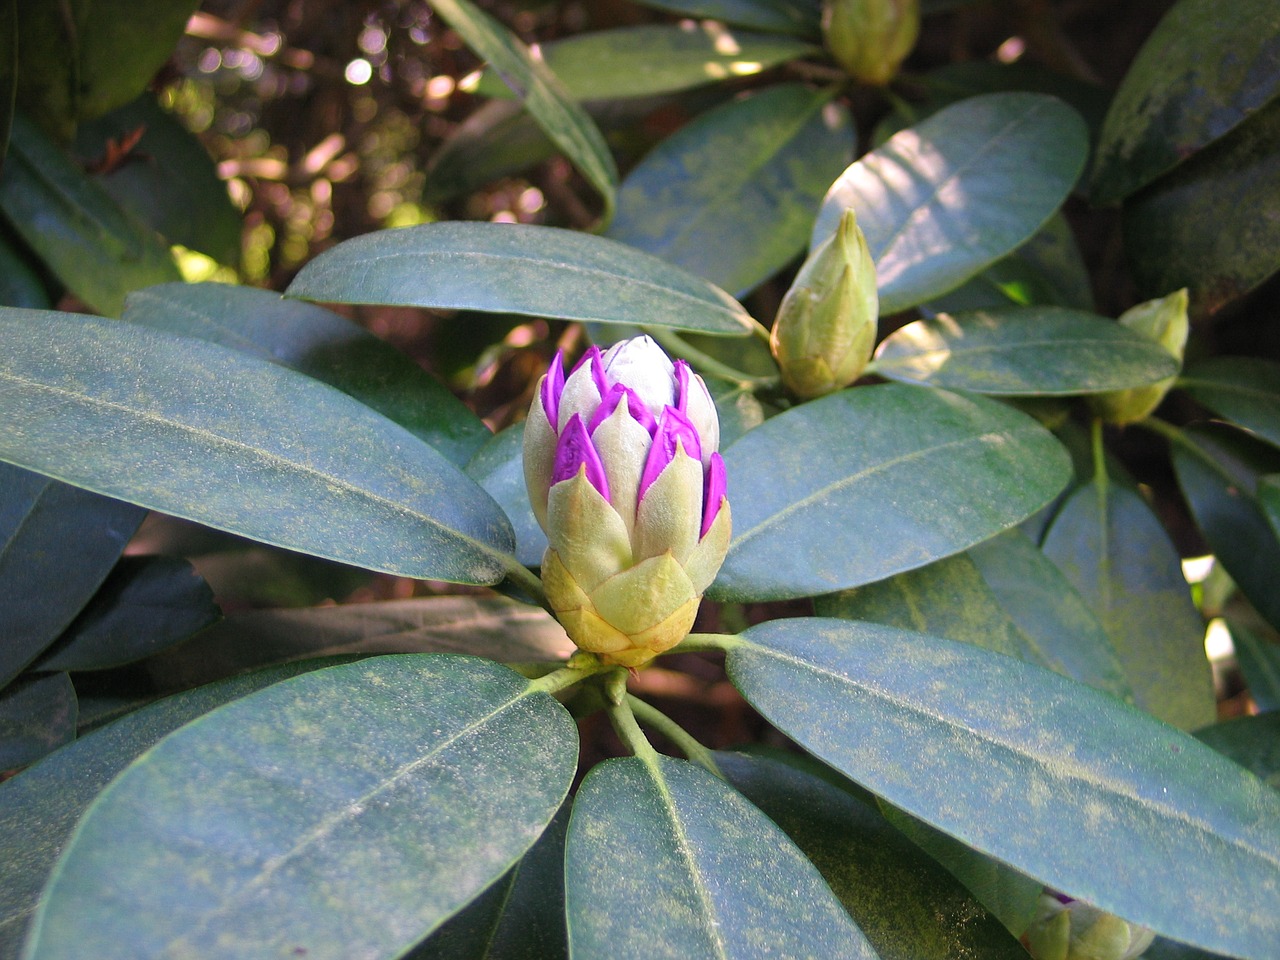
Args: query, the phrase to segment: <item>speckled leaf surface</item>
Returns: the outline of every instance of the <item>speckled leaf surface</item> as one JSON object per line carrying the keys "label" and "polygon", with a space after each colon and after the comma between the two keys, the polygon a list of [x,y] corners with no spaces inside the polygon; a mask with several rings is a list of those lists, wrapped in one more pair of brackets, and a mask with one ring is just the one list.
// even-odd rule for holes
{"label": "speckled leaf surface", "polygon": [[0,437],[0,458],[80,486],[255,539],[347,563],[417,577],[476,583],[498,582],[514,545],[509,525],[497,504],[464,474],[416,437],[339,391],[273,363],[205,342],[84,315],[10,309],[0,311],[0,337],[8,348],[0,357],[0,388],[5,394],[6,429]]}
{"label": "speckled leaf surface", "polygon": [[1280,710],[1255,715],[1238,717],[1211,725],[1196,732],[1195,737],[1251,771],[1276,789],[1280,791]]}
{"label": "speckled leaf surface", "polygon": [[834,231],[844,209],[854,208],[876,263],[881,314],[893,313],[947,293],[1026,242],[1055,213],[1072,188],[1083,167],[1088,147],[1087,131],[1078,114],[1060,100],[1038,93],[997,93],[966,99],[899,133],[849,167],[829,189],[813,230],[811,246],[816,246]]}
{"label": "speckled leaf surface", "polygon": [[1091,199],[1098,204],[1114,203],[1141,188],[1235,127],[1280,94],[1280,8],[1271,0],[1243,0],[1225,5],[1215,0],[1182,0],[1170,10],[1146,40],[1116,93],[1103,126],[1091,179]]}
{"label": "speckled leaf surface", "polygon": [[1275,446],[1280,447],[1280,363],[1259,358],[1222,356],[1190,363],[1176,384],[1205,406],[1260,436]]}
{"label": "speckled leaf surface", "polygon": [[707,112],[659,144],[626,176],[619,191],[617,216],[606,235],[672,262],[736,294],[754,288],[802,253],[825,190],[847,165],[854,148],[854,133],[847,109],[832,100],[831,91],[812,90],[801,84],[781,84]]}
{"label": "speckled leaf surface", "polygon": [[122,320],[215,343],[278,363],[342,390],[430,444],[457,466],[462,466],[492,434],[480,419],[445,387],[405,355],[352,322],[314,304],[285,299],[270,291],[218,283],[162,284],[132,293],[126,300]]}
{"label": "speckled leaf surface", "polygon": [[524,565],[536,568],[540,566],[547,544],[546,537],[538,523],[531,507],[523,467],[523,443],[524,423],[519,423],[500,432],[478,450],[466,468],[466,472],[488,492],[503,508],[512,524],[516,539],[516,556]]}
{"label": "speckled leaf surface", "polygon": [[767,719],[806,749],[887,801],[1055,888],[1181,940],[1251,960],[1268,960],[1280,931],[1274,905],[1280,893],[1280,794],[1198,741],[1099,692],[1037,667],[974,647],[876,625],[807,617],[752,626],[728,651],[729,678]]}
{"label": "speckled leaf surface", "polygon": [[691,17],[701,17],[756,29],[802,36],[818,39],[820,35],[820,0],[638,0],[642,5]]}
{"label": "speckled leaf surface", "polygon": [[578,959],[653,960],[740,960],[769,957],[875,960],[876,955],[812,865],[777,826],[724,782],[688,762],[661,756],[649,761],[633,758],[607,760],[590,771],[575,799],[566,850],[566,907],[571,955]]}
{"label": "speckled leaf surface", "polygon": [[271,686],[192,722],[138,759],[94,802],[58,863],[35,918],[27,956],[32,960],[60,957],[143,958],[183,954],[214,958],[304,955],[310,958],[397,957],[499,877],[531,846],[563,801],[577,763],[576,729],[561,705],[506,668],[473,658],[409,655],[379,658],[318,671]]}
{"label": "speckled leaf surface", "polygon": [[76,737],[77,698],[69,676],[65,672],[23,676],[0,691],[0,771],[11,771],[32,763]]}
{"label": "speckled leaf surface", "polygon": [[552,227],[472,222],[444,222],[365,234],[339,244],[307,263],[287,291],[289,296],[320,301],[470,309],[606,323],[640,324],[744,337],[752,329],[746,309],[719,288],[657,258],[616,241]]}
{"label": "speckled leaf surface", "polygon": [[771,418],[724,451],[733,516],[733,540],[712,594],[724,599],[775,599],[821,594],[873,582],[956,553],[1011,527],[1051,500],[1070,478],[1069,458],[1058,442],[1031,418],[986,398],[887,383],[838,392]]}
{"label": "speckled leaf surface", "polygon": [[1168,723],[1190,730],[1213,721],[1215,713],[1212,679],[1203,644],[1204,624],[1192,601],[1176,549],[1155,514],[1137,492],[1114,483],[1099,485],[1095,482],[1076,489],[1059,509],[1043,541],[1043,549],[1092,609],[1111,640],[1138,705]]}
{"label": "speckled leaf surface", "polygon": [[1156,382],[1177,374],[1178,364],[1161,345],[1110,320],[1087,312],[1054,307],[1027,307],[945,314],[905,325],[886,338],[875,351],[875,373],[890,379],[995,395],[1077,395],[1129,388]]}

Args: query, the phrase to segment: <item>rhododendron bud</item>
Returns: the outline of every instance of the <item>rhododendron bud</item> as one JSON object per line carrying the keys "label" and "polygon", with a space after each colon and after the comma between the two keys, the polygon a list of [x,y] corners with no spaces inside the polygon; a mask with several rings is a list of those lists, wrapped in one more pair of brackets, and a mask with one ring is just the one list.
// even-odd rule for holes
{"label": "rhododendron bud", "polygon": [[[1159,344],[1181,364],[1189,331],[1188,304],[1188,291],[1184,288],[1165,297],[1145,302],[1132,308],[1120,316],[1119,323]],[[1176,374],[1150,385],[1100,394],[1090,398],[1091,405],[1097,414],[1108,423],[1123,425],[1143,419],[1154,412],[1177,379]]]}
{"label": "rhododendron bud", "polygon": [[1036,916],[1022,939],[1034,960],[1136,960],[1153,942],[1154,934],[1151,930],[1134,924],[1082,902],[1046,892],[1041,896]]}
{"label": "rhododendron bud", "polygon": [[549,539],[541,570],[548,601],[577,647],[624,666],[637,667],[678,643],[690,631],[702,595],[721,566],[728,548],[730,520],[716,409],[704,382],[682,360],[673,363],[651,338],[645,336],[618,343],[605,352],[593,346],[566,377],[560,352],[539,384],[524,432],[524,473],[534,513]]}
{"label": "rhododendron bud", "polygon": [[885,85],[896,75],[899,66],[915,45],[920,25],[919,0],[825,0],[822,24],[826,46],[834,58],[853,77],[868,84]]}
{"label": "rhododendron bud", "polygon": [[801,399],[809,400],[845,387],[858,378],[871,358],[876,338],[879,305],[874,265],[864,236],[851,209],[844,212],[835,233],[811,252],[783,299],[771,335],[771,348],[786,387]]}

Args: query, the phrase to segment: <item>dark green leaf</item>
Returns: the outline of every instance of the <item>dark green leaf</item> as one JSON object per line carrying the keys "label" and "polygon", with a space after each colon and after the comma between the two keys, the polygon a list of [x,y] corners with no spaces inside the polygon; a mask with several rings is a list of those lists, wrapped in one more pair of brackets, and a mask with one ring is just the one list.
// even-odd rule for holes
{"label": "dark green leaf", "polygon": [[[0,4],[0,166],[7,152],[15,106],[16,91],[18,82],[19,24],[16,0],[3,0]],[[34,306],[26,303],[9,305]]]}
{"label": "dark green leaf", "polygon": [[789,410],[751,431],[724,452],[735,533],[713,594],[726,599],[774,599],[812,595],[869,583],[955,554],[1012,526],[1055,497],[1069,477],[1069,459],[1055,439],[1029,417],[991,400],[892,384],[845,390]]}
{"label": "dark green leaf", "polygon": [[1266,516],[1275,537],[1280,541],[1280,473],[1265,475],[1258,478],[1257,494],[1261,508]]}
{"label": "dark green leaf", "polygon": [[1272,908],[1280,891],[1280,795],[1196,740],[1109,696],[1032,665],[982,649],[878,625],[806,618],[768,622],[748,629],[728,651],[729,677],[758,711],[805,748],[887,801],[1057,889],[1177,939],[1252,960],[1268,960],[1280,935],[1280,916]]}
{"label": "dark green leaf", "polygon": [[132,293],[126,301],[123,320],[203,340],[267,359],[337,388],[407,429],[461,468],[491,435],[487,427],[447,389],[406,356],[345,318],[312,304],[287,300],[272,292],[217,283],[161,285]]}
{"label": "dark green leaf", "polygon": [[397,957],[502,875],[535,841],[567,793],[576,763],[576,730],[559,702],[504,667],[464,657],[411,655],[360,661],[284,681],[205,716],[165,739],[126,770],[91,806],[56,867],[32,926],[30,960],[60,957],[139,958],[186,953],[207,958],[302,955],[314,958]]}
{"label": "dark green leaf", "polygon": [[1230,131],[1280,94],[1280,9],[1270,0],[1244,0],[1225,6],[1213,0],[1180,0],[1147,38],[1115,95],[1102,132],[1092,173],[1091,198],[1098,204],[1111,204],[1138,190]]}
{"label": "dark green leaf", "polygon": [[25,250],[21,249],[16,239],[10,236],[10,230],[0,222],[0,305],[38,309],[50,309],[53,305],[49,292],[39,274],[39,265]]}
{"label": "dark green leaf", "polygon": [[440,148],[433,153],[427,170],[423,191],[424,203],[438,204],[472,192],[502,177],[521,171],[554,155],[557,149],[519,103],[495,99],[470,112]]}
{"label": "dark green leaf", "polygon": [[1237,660],[1251,698],[1261,711],[1280,711],[1280,644],[1268,641],[1238,622],[1230,622],[1230,631]]}
{"label": "dark green leaf", "polygon": [[533,513],[530,503],[523,468],[523,444],[524,424],[520,423],[506,429],[494,437],[476,453],[466,468],[466,472],[478,483],[502,506],[514,528],[516,540],[516,555],[520,562],[529,567],[540,567],[547,544],[547,540]]}
{"label": "dark green leaf", "polygon": [[15,230],[65,286],[93,308],[107,315],[119,315],[126,293],[137,288],[181,279],[167,246],[157,234],[121,208],[109,194],[82,171],[24,116],[15,117],[13,136],[0,179],[0,210]]}
{"label": "dark green leaf", "polygon": [[637,324],[742,336],[751,331],[750,318],[742,306],[718,288],[656,258],[609,239],[550,227],[472,222],[445,222],[368,234],[343,242],[306,264],[287,291],[288,296],[321,301],[469,309],[607,323]]}
{"label": "dark green leaf", "polygon": [[828,959],[876,956],[812,865],[770,820],[722,781],[688,762],[658,756],[608,760],[592,769],[577,793],[569,828],[566,856],[566,904],[571,954],[583,957],[695,960],[775,957]]}
{"label": "dark green leaf", "polygon": [[10,771],[32,763],[73,739],[76,732],[77,706],[75,690],[66,672],[20,679],[0,691],[0,771]]}
{"label": "dark green leaf", "polygon": [[239,263],[242,227],[240,214],[231,203],[225,182],[219,178],[208,152],[174,115],[162,109],[150,93],[77,129],[75,152],[86,165],[101,165],[111,142],[118,144],[140,129],[143,133],[134,150],[95,178],[121,207],[173,243],[201,252],[223,264]]}
{"label": "dark green leaf", "polygon": [[1258,480],[1264,475],[1280,472],[1280,451],[1236,430],[1205,425],[1189,428],[1181,434],[1181,441],[1171,445],[1172,460],[1180,486],[1196,522],[1213,552],[1252,604],[1272,626],[1280,630],[1280,592],[1276,588],[1276,573],[1280,568],[1280,540],[1270,526],[1257,499]]}
{"label": "dark green leaf", "polygon": [[468,0],[431,0],[432,7],[463,39],[471,49],[488,62],[521,101],[549,138],[557,144],[603,198],[606,222],[610,219],[615,201],[617,170],[606,143],[595,124],[582,108],[572,100],[551,70],[508,30]]}
{"label": "dark green leaf", "polygon": [[99,670],[134,662],[182,641],[221,617],[208,585],[185,560],[172,557],[123,557],[87,606],[58,641],[37,663],[37,670]]}
{"label": "dark green leaf", "polygon": [[16,676],[63,632],[102,584],[145,515],[145,510],[54,481],[0,462],[0,688]]}
{"label": "dark green leaf", "polygon": [[991,960],[1023,958],[1027,955],[1015,939],[936,863],[890,825],[879,813],[828,782],[777,760],[740,754],[716,753],[716,762],[731,784],[779,826],[813,862],[882,960],[939,960],[970,956]]}
{"label": "dark green leaf", "polygon": [[1212,725],[1195,732],[1198,739],[1243,766],[1276,788],[1280,790],[1280,710],[1258,715],[1239,717]]}
{"label": "dark green leaf", "polygon": [[[583,33],[540,46],[544,60],[572,97],[578,100],[629,98],[668,93],[759,73],[787,61],[821,53],[820,47],[786,36],[755,33],[727,28],[723,23],[683,21],[677,24],[647,24]],[[507,91],[502,82],[486,73],[471,91],[486,96],[503,96]]]}
{"label": "dark green leaf", "polygon": [[0,385],[6,396],[6,431],[0,437],[0,457],[71,483],[266,542],[360,566],[417,577],[479,583],[500,581],[514,545],[510,527],[498,506],[481,489],[427,445],[344,394],[281,366],[210,343],[89,316],[10,309],[0,311]]}
{"label": "dark green leaf", "polygon": [[846,108],[832,100],[831,91],[816,91],[799,84],[782,84],[709,111],[661,143],[627,175],[618,194],[618,214],[607,235],[665,259],[736,293],[754,288],[803,252],[816,207],[833,179],[845,168],[855,144],[852,123]]}
{"label": "dark green leaf", "polygon": [[1260,436],[1276,446],[1280,446],[1280,363],[1258,358],[1221,356],[1190,363],[1176,384],[1205,406]]}
{"label": "dark green leaf", "polygon": [[1068,395],[1094,393],[1146,385],[1176,375],[1179,364],[1159,343],[1101,316],[1057,307],[1016,307],[948,315],[917,321],[895,331],[877,349],[873,372],[890,379],[998,395]]}
{"label": "dark green leaf", "polygon": [[1121,485],[1095,482],[1076,489],[1059,510],[1046,534],[1042,549],[1089,604],[1109,636],[1139,706],[1168,723],[1191,730],[1213,721],[1216,713],[1211,673],[1204,651],[1204,623],[1192,601],[1177,552],[1158,519],[1139,494]]}
{"label": "dark green leaf", "polygon": [[[718,411],[720,430],[720,447],[726,448],[747,432],[761,425],[766,419],[777,411],[766,405],[753,390],[738,383],[732,383],[704,374],[704,378]],[[733,341],[745,343],[753,341]]]}
{"label": "dark green leaf", "polygon": [[820,2],[816,0],[638,0],[642,5],[690,17],[705,18],[760,30],[804,36],[816,39],[820,37]]}
{"label": "dark green leaf", "polygon": [[1200,152],[1126,202],[1123,221],[1124,245],[1141,297],[1158,297],[1185,286],[1189,289],[1193,316],[1209,315],[1249,291],[1280,269],[1280,99],[1276,99],[1223,139]]}
{"label": "dark green leaf", "polygon": [[951,106],[893,138],[849,167],[830,188],[813,230],[811,246],[816,246],[833,232],[844,209],[854,208],[876,265],[882,315],[893,313],[947,293],[1021,245],[1041,229],[1067,196],[1083,168],[1088,146],[1087,132],[1078,114],[1058,99],[1040,94],[1010,93],[978,96]]}
{"label": "dark green leaf", "polygon": [[1121,666],[1101,625],[1067,580],[1025,535],[1015,528],[965,552],[873,584],[818,599],[814,605],[819,615],[871,621],[970,643],[1023,659],[1122,698],[1133,698]]}
{"label": "dark green leaf", "polygon": [[73,742],[11,780],[0,783],[0,960],[17,960],[27,928],[48,875],[77,822],[99,791],[135,758],[169,732],[216,707],[285,678],[332,663],[313,661],[245,675],[173,696],[122,718],[112,725]]}

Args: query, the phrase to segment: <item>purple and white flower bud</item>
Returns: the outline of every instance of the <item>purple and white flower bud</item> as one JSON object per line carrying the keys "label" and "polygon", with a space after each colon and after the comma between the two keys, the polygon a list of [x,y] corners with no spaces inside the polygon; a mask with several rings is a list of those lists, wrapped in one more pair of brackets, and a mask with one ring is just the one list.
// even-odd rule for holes
{"label": "purple and white flower bud", "polygon": [[719,445],[718,414],[704,382],[682,360],[673,363],[651,338],[645,336],[618,343],[604,352],[593,346],[566,377],[560,352],[539,384],[525,428],[523,465],[533,510],[549,541],[541,569],[548,600],[569,635],[580,648],[624,666],[637,667],[678,643],[690,630],[703,592],[714,578],[727,552],[731,522]]}
{"label": "purple and white flower bud", "polygon": [[1034,960],[1136,960],[1154,941],[1154,932],[1072,898],[1046,891],[1041,895],[1036,917],[1021,939]]}

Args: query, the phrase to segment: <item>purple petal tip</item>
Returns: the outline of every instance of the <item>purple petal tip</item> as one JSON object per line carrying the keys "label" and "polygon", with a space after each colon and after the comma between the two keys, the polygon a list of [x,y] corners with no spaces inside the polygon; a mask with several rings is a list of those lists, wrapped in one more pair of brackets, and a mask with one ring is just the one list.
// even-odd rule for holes
{"label": "purple petal tip", "polygon": [[577,476],[584,468],[589,482],[605,499],[609,500],[609,487],[604,467],[580,415],[575,413],[570,418],[557,443],[551,481],[552,485]]}
{"label": "purple petal tip", "polygon": [[673,407],[663,409],[640,480],[639,495],[641,500],[648,488],[674,458],[678,445],[689,456],[696,460],[701,460],[701,446],[697,430],[685,416]]}
{"label": "purple petal tip", "polygon": [[565,375],[563,363],[563,351],[558,349],[541,384],[541,400],[543,409],[554,431],[558,422],[558,411],[560,398],[565,384]]}
{"label": "purple petal tip", "polygon": [[727,487],[724,463],[719,452],[711,454],[709,466],[704,479],[704,507],[700,538],[706,536],[717,516],[725,496]]}

